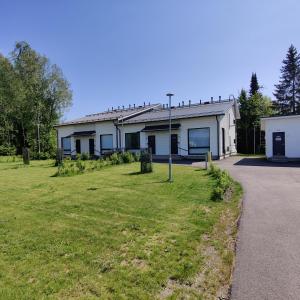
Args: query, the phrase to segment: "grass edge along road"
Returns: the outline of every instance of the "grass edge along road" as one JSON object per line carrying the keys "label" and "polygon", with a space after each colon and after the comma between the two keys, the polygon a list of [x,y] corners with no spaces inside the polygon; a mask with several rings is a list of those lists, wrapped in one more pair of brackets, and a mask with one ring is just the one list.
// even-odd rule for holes
{"label": "grass edge along road", "polygon": [[174,166],[174,184],[166,183],[167,165],[154,163],[154,173],[139,175],[139,163],[115,166],[91,173],[70,177],[52,177],[56,170],[50,161],[33,161],[30,166],[24,167],[20,162],[0,163],[0,202],[1,206],[0,223],[0,299],[176,299],[183,295],[192,299],[214,299],[218,296],[225,296],[229,285],[234,256],[234,246],[240,207],[241,187],[236,183],[233,198],[230,202],[215,202],[211,200],[211,193],[216,182],[206,171],[186,166]]}

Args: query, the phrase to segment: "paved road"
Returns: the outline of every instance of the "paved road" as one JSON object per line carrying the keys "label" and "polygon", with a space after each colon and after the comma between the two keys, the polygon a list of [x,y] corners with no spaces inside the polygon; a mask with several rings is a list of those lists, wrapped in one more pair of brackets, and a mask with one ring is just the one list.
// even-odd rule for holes
{"label": "paved road", "polygon": [[274,164],[255,158],[232,157],[217,163],[222,167],[226,169],[243,185],[245,193],[243,209],[238,237],[236,265],[233,278],[232,295],[232,300],[261,300],[270,299],[275,300],[300,299],[300,164]]}

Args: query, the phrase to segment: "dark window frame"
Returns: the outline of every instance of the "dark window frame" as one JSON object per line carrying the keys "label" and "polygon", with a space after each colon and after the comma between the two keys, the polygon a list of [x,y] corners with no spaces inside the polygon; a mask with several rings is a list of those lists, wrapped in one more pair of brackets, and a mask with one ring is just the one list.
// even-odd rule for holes
{"label": "dark window frame", "polygon": [[[125,133],[125,148],[127,150],[139,150],[141,148],[140,137],[140,133],[139,131],[137,132],[133,132]],[[138,147],[127,147],[127,140],[126,138],[128,135],[132,135],[133,134],[138,134]]]}
{"label": "dark window frame", "polygon": [[[189,128],[188,131],[188,154],[191,155],[201,155],[205,153],[206,152],[192,153],[190,151],[190,149],[208,149],[209,152],[210,150],[210,127],[201,127],[199,128]],[[198,130],[201,129],[208,129],[209,133],[209,143],[208,147],[190,147],[190,131],[194,130]]]}
{"label": "dark window frame", "polygon": [[[102,155],[103,151],[112,151],[113,149],[113,134],[101,134],[100,137],[100,151]],[[112,148],[102,148],[102,137],[104,136],[111,136],[112,138]]]}

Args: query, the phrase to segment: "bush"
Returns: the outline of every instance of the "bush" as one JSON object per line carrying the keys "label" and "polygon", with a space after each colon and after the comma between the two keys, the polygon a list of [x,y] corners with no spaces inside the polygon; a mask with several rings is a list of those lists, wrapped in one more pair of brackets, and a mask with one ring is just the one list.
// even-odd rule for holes
{"label": "bush", "polygon": [[216,201],[228,200],[231,196],[233,188],[233,181],[229,174],[226,171],[222,170],[214,165],[215,164],[210,164],[209,173],[212,176],[216,179],[216,185],[213,191],[212,198],[215,202]]}
{"label": "bush", "polygon": [[83,153],[79,155],[79,159],[84,160],[82,161],[89,160],[90,159],[89,154],[85,153]]}
{"label": "bush", "polygon": [[130,152],[125,152],[121,154],[121,156],[123,163],[131,163],[135,161],[135,159],[134,155]]}
{"label": "bush", "polygon": [[65,158],[59,166],[58,164],[58,169],[55,176],[71,176],[91,171],[99,170],[104,167],[111,165],[116,165],[124,163],[130,163],[135,161],[135,156],[128,152],[123,153],[115,153],[108,157],[104,159],[101,158],[97,160],[86,160],[81,159],[83,155],[78,155],[76,160],[72,160],[69,158]]}
{"label": "bush", "polygon": [[0,145],[0,156],[11,156],[16,155],[16,148],[13,146],[8,145],[6,144],[2,144],[4,145]]}
{"label": "bush", "polygon": [[121,154],[115,153],[114,153],[109,157],[109,161],[110,160],[112,165],[116,165],[124,163],[123,162]]}

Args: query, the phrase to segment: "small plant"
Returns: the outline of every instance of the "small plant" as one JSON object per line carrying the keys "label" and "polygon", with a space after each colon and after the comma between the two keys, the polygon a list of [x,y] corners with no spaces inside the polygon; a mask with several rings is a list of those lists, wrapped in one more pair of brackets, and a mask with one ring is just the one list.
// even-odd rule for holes
{"label": "small plant", "polygon": [[121,156],[122,159],[124,163],[131,163],[135,161],[135,158],[132,153],[127,151],[127,152],[122,153]]}
{"label": "small plant", "polygon": [[90,159],[89,154],[85,153],[83,153],[79,156],[81,160],[86,161],[84,160],[89,160]]}
{"label": "small plant", "polygon": [[117,153],[113,153],[110,157],[109,159],[110,159],[112,165],[117,165],[123,163],[123,161],[121,155]]}
{"label": "small plant", "polygon": [[209,170],[209,174],[216,179],[216,185],[213,191],[212,195],[212,199],[215,201],[221,201],[229,199],[232,193],[233,187],[233,180],[230,176],[226,171],[222,170],[211,163],[210,166]]}

